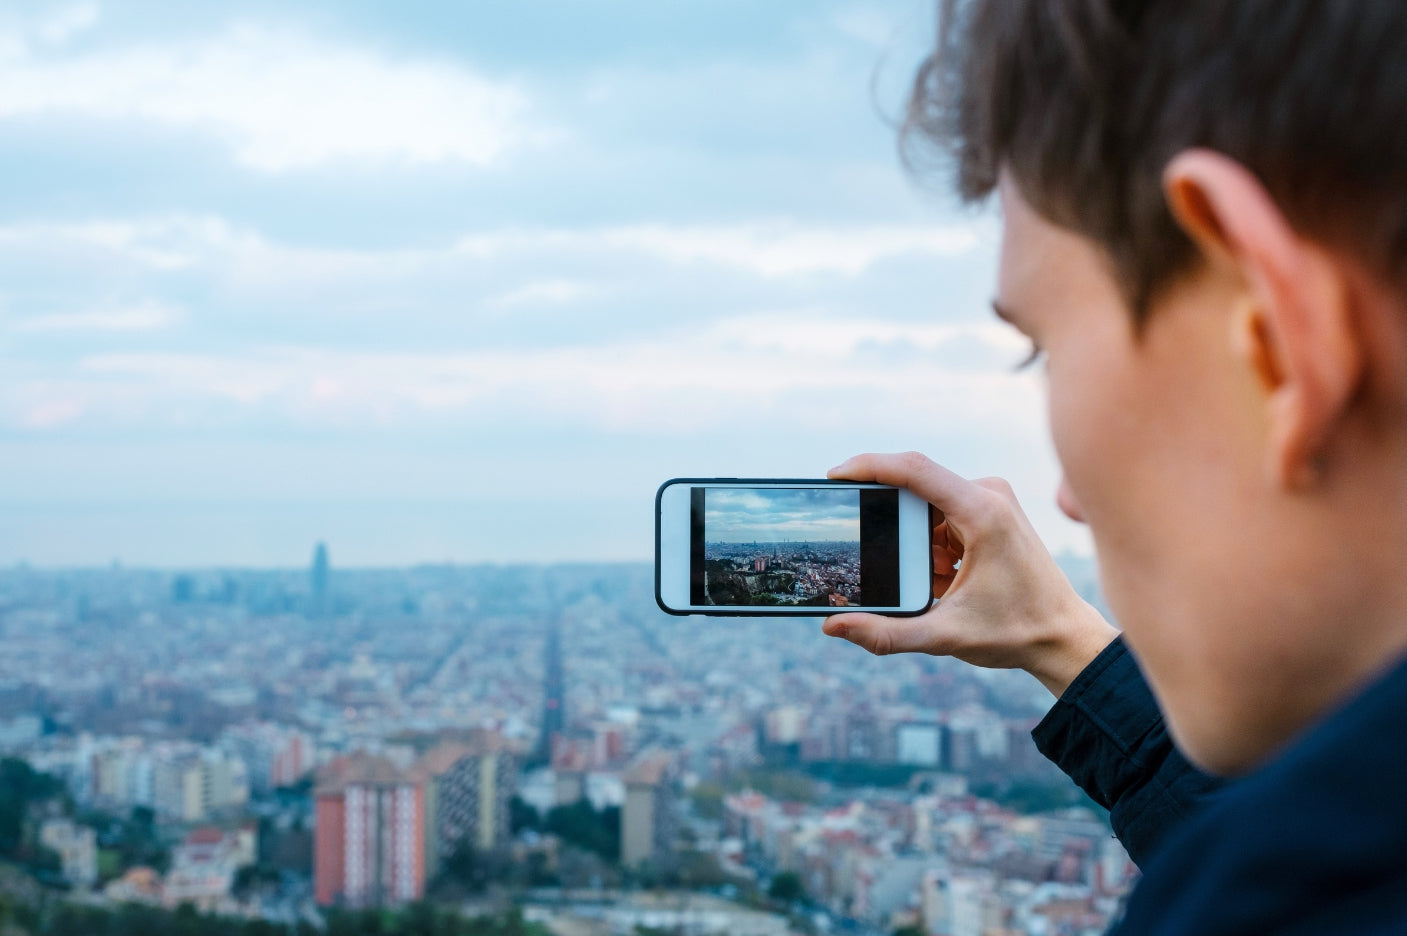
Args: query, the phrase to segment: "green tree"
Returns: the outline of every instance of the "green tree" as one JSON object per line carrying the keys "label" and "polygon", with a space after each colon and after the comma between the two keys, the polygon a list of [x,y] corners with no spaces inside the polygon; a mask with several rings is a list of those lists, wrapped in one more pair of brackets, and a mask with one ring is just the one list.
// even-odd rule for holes
{"label": "green tree", "polygon": [[786,904],[794,903],[805,899],[805,891],[800,876],[794,872],[784,871],[773,876],[767,892],[770,898]]}
{"label": "green tree", "polygon": [[817,798],[816,782],[807,776],[793,771],[767,770],[754,770],[742,772],[734,776],[728,785],[733,789],[738,790],[749,788],[773,799],[805,803],[814,802]]}
{"label": "green tree", "polygon": [[[102,848],[100,852],[101,869],[105,876],[113,876],[134,866],[147,866],[163,872],[169,867],[170,855],[157,830],[154,812],[150,808],[139,806],[133,808],[126,819],[117,819],[100,812],[87,813],[82,821],[99,829]],[[115,855],[115,862],[110,858],[103,860],[106,855]]]}
{"label": "green tree", "polygon": [[609,862],[618,863],[620,859],[620,808],[615,806],[608,806],[598,812],[588,800],[584,799],[572,804],[554,807],[548,814],[545,825],[547,830],[559,836],[564,840],[583,849],[593,852]]}
{"label": "green tree", "polygon": [[695,814],[703,819],[720,820],[724,817],[724,805],[725,789],[719,784],[705,781],[697,784],[690,793]]}
{"label": "green tree", "polygon": [[462,893],[457,895],[481,893],[491,884],[510,881],[517,870],[508,855],[501,853],[487,853],[474,848],[467,840],[461,840],[445,858],[436,884],[442,888],[446,885]]}
{"label": "green tree", "polygon": [[26,843],[26,820],[33,805],[65,796],[65,789],[61,781],[52,776],[34,771],[26,761],[16,758],[0,758],[0,857],[23,859],[33,857],[23,854]]}
{"label": "green tree", "polygon": [[233,895],[242,899],[247,897],[261,887],[277,885],[281,880],[281,875],[278,869],[266,864],[256,864],[244,865],[236,870],[231,888]]}
{"label": "green tree", "polygon": [[514,835],[525,829],[538,830],[542,829],[542,818],[536,808],[515,794],[509,801],[510,829]]}

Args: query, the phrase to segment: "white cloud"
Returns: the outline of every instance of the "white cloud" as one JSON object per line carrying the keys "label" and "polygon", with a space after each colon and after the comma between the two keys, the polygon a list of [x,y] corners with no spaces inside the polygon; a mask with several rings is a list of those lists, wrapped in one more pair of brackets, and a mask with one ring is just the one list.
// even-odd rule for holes
{"label": "white cloud", "polygon": [[604,233],[606,243],[653,253],[670,260],[685,262],[702,261],[749,268],[763,276],[774,277],[825,271],[854,275],[864,271],[878,259],[905,253],[952,255],[972,249],[979,242],[975,231],[968,227],[947,228],[875,226],[846,229],[807,228],[792,224],[714,228],[651,226],[618,229]]}
{"label": "white cloud", "polygon": [[552,279],[528,283],[505,293],[496,300],[496,304],[503,307],[562,304],[569,303],[589,296],[596,291],[590,284],[564,279]]}
{"label": "white cloud", "polygon": [[835,27],[844,35],[867,45],[882,49],[894,41],[899,28],[890,11],[867,5],[857,5],[838,10],[832,15],[831,20]]}
{"label": "white cloud", "polygon": [[[0,119],[49,115],[97,119],[152,121],[214,133],[232,146],[237,160],[248,167],[271,172],[318,167],[333,161],[426,163],[459,162],[485,167],[500,161],[511,148],[547,133],[529,125],[526,94],[512,83],[490,80],[451,63],[395,60],[371,51],[245,26],[214,39],[152,44],[68,55],[37,55],[13,35],[2,37],[11,53],[0,59]],[[62,38],[96,18],[96,7],[84,6],[48,23],[48,35]]]}
{"label": "white cloud", "polygon": [[[293,246],[269,241],[259,233],[232,225],[220,217],[179,215],[136,220],[20,224],[0,227],[0,249],[84,247],[110,252],[157,272],[199,267],[267,282],[363,279],[405,275],[437,264],[458,265],[467,259],[498,260],[508,256],[542,255],[592,257],[608,254],[644,256],[674,264],[733,268],[772,279],[815,274],[858,276],[880,261],[905,255],[958,256],[977,250],[987,235],[982,224],[810,226],[780,221],[717,225],[646,224],[574,229],[513,229],[474,233],[443,247],[367,250]],[[577,283],[553,278],[528,284],[516,300],[564,300],[580,297]]]}
{"label": "white cloud", "polygon": [[83,415],[83,405],[74,400],[58,398],[46,401],[32,407],[22,413],[21,424],[26,428],[43,430],[56,428],[76,420]]}
{"label": "white cloud", "polygon": [[869,346],[891,347],[898,346],[923,354],[935,353],[947,344],[963,341],[974,341],[1016,355],[1030,346],[1012,328],[996,322],[914,324],[876,320],[826,320],[824,313],[818,312],[813,318],[788,315],[753,316],[730,319],[719,323],[712,332],[721,346],[756,352],[812,357],[845,358]]}
{"label": "white cloud", "polygon": [[493,258],[506,254],[556,250],[591,251],[609,250],[651,256],[677,264],[703,264],[743,269],[763,277],[773,278],[818,273],[858,275],[880,260],[905,254],[958,255],[976,248],[982,237],[975,225],[932,226],[908,225],[803,226],[789,221],[708,226],[648,224],[581,230],[506,231],[467,236],[456,245],[459,251],[474,257]]}
{"label": "white cloud", "polygon": [[62,7],[37,23],[34,32],[40,39],[49,44],[58,45],[65,43],[72,37],[95,26],[100,18],[100,9],[96,2],[83,2]]}
{"label": "white cloud", "polygon": [[[998,369],[952,369],[934,358],[948,342],[974,341],[1010,352],[1019,341],[995,323],[937,326],[817,321],[808,315],[778,316],[757,321],[735,319],[661,338],[564,348],[418,353],[279,348],[232,355],[192,353],[102,353],[82,359],[79,379],[47,389],[65,400],[81,394],[86,413],[120,405],[119,420],[140,413],[160,414],[173,404],[261,409],[277,421],[414,423],[426,417],[477,420],[507,417],[536,426],[565,420],[600,428],[655,432],[695,431],[739,419],[785,419],[786,432],[866,421],[907,420],[918,414],[939,414],[950,424],[991,425],[993,420],[1037,426],[1040,416],[1035,380]],[[866,341],[898,342],[917,352],[903,357],[861,355]],[[46,400],[31,387],[21,397],[29,408]],[[825,395],[828,406],[798,406],[796,402]]]}
{"label": "white cloud", "polygon": [[173,324],[181,317],[179,311],[162,303],[148,300],[131,306],[35,316],[19,320],[12,325],[13,330],[19,332],[133,332],[157,330]]}

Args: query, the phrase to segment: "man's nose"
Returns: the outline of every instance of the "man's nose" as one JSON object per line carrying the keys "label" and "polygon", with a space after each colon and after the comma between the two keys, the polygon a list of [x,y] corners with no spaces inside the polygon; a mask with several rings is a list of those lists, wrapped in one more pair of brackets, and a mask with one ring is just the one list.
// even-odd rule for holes
{"label": "man's nose", "polygon": [[1071,519],[1080,523],[1085,523],[1085,518],[1078,502],[1070,488],[1066,479],[1062,476],[1057,492],[1057,504],[1061,511]]}

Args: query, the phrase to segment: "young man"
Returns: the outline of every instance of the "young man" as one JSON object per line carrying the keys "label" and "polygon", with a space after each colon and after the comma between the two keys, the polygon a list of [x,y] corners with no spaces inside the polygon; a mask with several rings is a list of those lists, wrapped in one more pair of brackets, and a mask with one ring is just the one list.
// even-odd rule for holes
{"label": "young man", "polygon": [[[945,4],[942,39],[916,83],[910,130],[953,158],[964,198],[999,197],[1005,221],[996,312],[1028,336],[1046,361],[1052,434],[1064,473],[1058,503],[1093,531],[1108,602],[1125,630],[1122,638],[1071,593],[1002,482],[967,482],[918,456],[859,456],[834,471],[834,476],[907,485],[945,513],[936,535],[940,603],[927,616],[902,621],[857,614],[829,618],[825,630],[877,652],[922,651],[1029,670],[1061,699],[1036,734],[1042,748],[1111,809],[1116,828],[1144,870],[1118,934],[1407,933],[1407,510],[1407,68],[1407,6],[1377,0],[976,0]],[[1236,778],[1221,788],[1176,753],[1162,719],[1179,749],[1208,773]]]}

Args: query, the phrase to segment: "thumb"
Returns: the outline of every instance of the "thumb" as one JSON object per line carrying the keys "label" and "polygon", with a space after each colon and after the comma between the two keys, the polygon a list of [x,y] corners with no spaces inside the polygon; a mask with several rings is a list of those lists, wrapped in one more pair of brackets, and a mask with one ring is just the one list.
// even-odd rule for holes
{"label": "thumb", "polygon": [[876,655],[927,650],[927,636],[936,608],[921,616],[910,618],[893,618],[878,614],[859,612],[834,615],[825,619],[822,630],[826,635],[846,640],[859,646]]}

